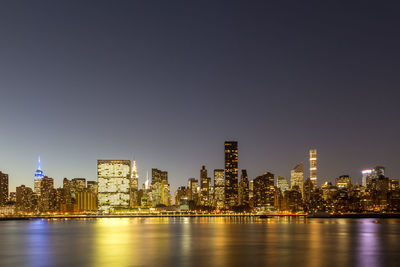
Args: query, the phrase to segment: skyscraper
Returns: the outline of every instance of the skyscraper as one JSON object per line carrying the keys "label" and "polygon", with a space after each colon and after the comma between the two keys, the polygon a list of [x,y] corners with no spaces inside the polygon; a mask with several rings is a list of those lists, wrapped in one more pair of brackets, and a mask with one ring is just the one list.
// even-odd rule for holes
{"label": "skyscraper", "polygon": [[222,169],[215,169],[214,172],[214,200],[216,209],[220,210],[224,209],[225,203],[224,198],[225,200],[225,191],[224,170]]}
{"label": "skyscraper", "polygon": [[159,170],[153,167],[152,172],[152,179],[151,183],[152,187],[152,201],[154,208],[158,205],[163,205],[167,206],[169,203],[169,191],[168,176],[168,172]]}
{"label": "skyscraper", "polygon": [[136,161],[133,161],[131,177],[131,189],[136,190],[138,190],[138,177],[139,179],[136,163]]}
{"label": "skyscraper", "polygon": [[194,202],[196,205],[199,199],[199,196],[198,191],[199,183],[197,179],[193,178],[189,178],[188,183],[188,188],[189,200],[194,201]]}
{"label": "skyscraper", "polygon": [[372,170],[370,169],[365,169],[363,170],[362,171],[362,186],[366,187],[368,183],[369,183],[372,178]]}
{"label": "skyscraper", "polygon": [[281,191],[283,195],[285,192],[285,191],[289,190],[289,186],[288,182],[286,178],[281,176],[278,176],[277,179],[277,186]]}
{"label": "skyscraper", "polygon": [[381,166],[375,166],[377,167],[373,168],[372,173],[372,178],[377,179],[381,176],[385,176],[385,167]]}
{"label": "skyscraper", "polygon": [[239,205],[248,206],[249,204],[249,182],[248,178],[247,171],[243,169],[241,173],[241,177],[239,185]]}
{"label": "skyscraper", "polygon": [[293,189],[298,188],[296,189],[302,193],[303,193],[303,163],[300,163],[294,167],[295,168],[291,170],[291,188]]}
{"label": "skyscraper", "polygon": [[262,175],[255,178],[254,181],[254,193],[253,191],[254,203],[255,207],[263,208],[267,208],[270,209],[274,207],[274,174],[270,173],[271,172],[267,172]]}
{"label": "skyscraper", "polygon": [[225,144],[225,201],[226,207],[230,208],[238,204],[238,143],[235,141],[226,141]]}
{"label": "skyscraper", "polygon": [[310,170],[310,179],[314,186],[318,185],[317,184],[317,150],[315,149],[311,149],[309,152]]}
{"label": "skyscraper", "polygon": [[2,173],[0,170],[0,206],[4,206],[6,204],[8,200],[9,188],[9,178],[8,174]]}
{"label": "skyscraper", "polygon": [[97,160],[98,184],[98,207],[100,211],[107,213],[111,212],[118,208],[129,208],[130,194],[129,195],[130,184],[131,164],[130,160]]}
{"label": "skyscraper", "polygon": [[201,171],[200,169],[200,173],[200,196],[200,205],[204,206],[208,206],[209,204],[209,191],[210,187],[209,182],[207,171],[207,170],[203,164]]}
{"label": "skyscraper", "polygon": [[34,175],[34,193],[35,195],[40,196],[41,192],[41,179],[44,178],[44,174],[41,168],[41,164],[40,155],[38,158],[37,168]]}

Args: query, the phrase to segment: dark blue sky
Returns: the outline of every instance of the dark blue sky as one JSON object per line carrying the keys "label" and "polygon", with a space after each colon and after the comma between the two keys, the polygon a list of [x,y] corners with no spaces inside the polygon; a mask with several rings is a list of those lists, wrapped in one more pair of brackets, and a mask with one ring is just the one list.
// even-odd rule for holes
{"label": "dark blue sky", "polygon": [[154,167],[168,171],[172,189],[187,182],[188,177],[198,177],[201,165],[205,164],[210,172],[215,168],[223,168],[223,141],[231,139],[239,141],[239,166],[247,169],[251,179],[267,171],[288,177],[291,168],[302,161],[307,164],[308,148],[318,148],[320,182],[348,173],[358,182],[361,169],[379,164],[387,167],[387,174],[393,178],[400,178],[399,109],[400,85],[400,6],[387,3],[363,1],[327,1],[307,2],[301,1],[198,1],[64,1],[1,1],[0,6],[0,170],[10,174],[10,190],[21,184],[32,186],[37,155],[41,155],[45,174],[55,178],[57,185],[61,185],[62,178],[84,177],[96,180],[96,159],[137,159],[141,184],[147,170]]}

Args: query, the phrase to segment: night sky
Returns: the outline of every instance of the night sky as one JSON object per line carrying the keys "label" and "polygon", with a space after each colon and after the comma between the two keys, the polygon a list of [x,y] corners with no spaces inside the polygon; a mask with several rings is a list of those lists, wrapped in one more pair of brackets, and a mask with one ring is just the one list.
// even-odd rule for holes
{"label": "night sky", "polygon": [[350,174],[355,182],[360,183],[361,169],[381,165],[386,166],[389,178],[400,178],[399,109],[400,87],[400,5],[368,1],[318,1],[314,2],[292,1],[176,1],[84,1],[0,1],[0,170],[10,175],[10,191],[20,184],[32,186],[37,157],[41,155],[44,174],[54,178],[58,187],[64,178],[84,177],[90,180],[97,180],[96,159],[136,159],[139,168],[140,184],[144,182],[145,172],[153,167],[168,171],[172,191],[186,183],[189,177],[199,177],[201,165],[206,165],[212,178],[212,169],[224,167],[224,140],[237,140],[239,144],[239,168],[246,168],[251,179],[267,171],[288,177],[291,169],[301,161],[308,168],[308,149],[318,149],[318,182],[332,181],[341,174]]}

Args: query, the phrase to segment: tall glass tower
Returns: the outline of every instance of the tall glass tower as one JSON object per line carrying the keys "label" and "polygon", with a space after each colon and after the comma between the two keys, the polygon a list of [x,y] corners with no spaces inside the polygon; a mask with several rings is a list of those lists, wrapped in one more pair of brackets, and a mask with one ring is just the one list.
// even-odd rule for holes
{"label": "tall glass tower", "polygon": [[310,170],[310,179],[314,186],[318,185],[317,184],[317,150],[315,149],[311,149],[309,152]]}

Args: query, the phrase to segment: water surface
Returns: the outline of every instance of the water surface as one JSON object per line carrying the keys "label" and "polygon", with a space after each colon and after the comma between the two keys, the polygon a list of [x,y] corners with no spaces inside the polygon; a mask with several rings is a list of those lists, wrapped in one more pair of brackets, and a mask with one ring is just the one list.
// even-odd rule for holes
{"label": "water surface", "polygon": [[249,218],[104,218],[102,219],[10,221],[0,221],[0,266],[157,266],[322,266],[398,266],[400,262],[400,219],[324,219],[278,218],[267,219]]}

